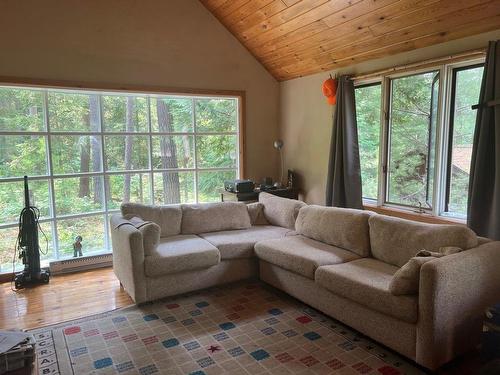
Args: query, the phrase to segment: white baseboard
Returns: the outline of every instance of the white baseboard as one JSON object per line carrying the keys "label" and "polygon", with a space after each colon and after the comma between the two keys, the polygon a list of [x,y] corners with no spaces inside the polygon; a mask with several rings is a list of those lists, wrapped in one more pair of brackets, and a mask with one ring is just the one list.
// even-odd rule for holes
{"label": "white baseboard", "polygon": [[59,274],[68,273],[92,269],[112,266],[112,254],[103,254],[99,255],[96,255],[64,259],[64,260],[51,261],[49,267],[51,274]]}

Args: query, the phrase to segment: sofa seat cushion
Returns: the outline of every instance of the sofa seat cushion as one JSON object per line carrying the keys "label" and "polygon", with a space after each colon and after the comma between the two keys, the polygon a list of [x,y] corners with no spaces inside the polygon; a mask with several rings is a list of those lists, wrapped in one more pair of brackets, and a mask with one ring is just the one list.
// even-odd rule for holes
{"label": "sofa seat cushion", "polygon": [[275,239],[258,242],[255,246],[255,250],[256,254],[260,259],[306,277],[313,280],[316,269],[320,266],[335,264],[351,261],[360,258],[355,253],[333,246],[317,241],[301,235],[295,235],[279,239]]}
{"label": "sofa seat cushion", "polygon": [[285,228],[268,225],[257,225],[248,229],[240,230],[234,230],[205,233],[198,235],[203,238],[219,249],[221,255],[221,259],[225,260],[226,259],[249,258],[255,256],[254,247],[257,242],[263,240],[281,238],[291,234],[295,234],[295,232]]}
{"label": "sofa seat cushion", "polygon": [[206,268],[216,265],[220,262],[220,254],[218,249],[207,241],[195,235],[178,235],[160,239],[159,244],[151,255],[145,257],[145,272],[148,277],[155,277],[190,270]]}
{"label": "sofa seat cushion", "polygon": [[323,266],[318,268],[315,275],[315,279],[317,283],[335,294],[351,300],[372,309],[410,323],[415,323],[417,320],[418,308],[418,296],[394,296],[389,290],[389,286],[393,276],[397,272],[398,268],[389,264],[370,258],[365,258],[346,263],[337,265]]}

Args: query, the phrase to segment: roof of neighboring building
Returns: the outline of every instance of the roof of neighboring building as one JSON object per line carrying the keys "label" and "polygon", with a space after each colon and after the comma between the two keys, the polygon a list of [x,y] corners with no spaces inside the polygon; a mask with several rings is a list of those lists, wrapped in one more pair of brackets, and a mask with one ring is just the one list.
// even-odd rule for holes
{"label": "roof of neighboring building", "polygon": [[452,153],[452,162],[453,166],[454,166],[468,174],[470,173],[470,166],[472,154],[472,145],[460,145],[454,147]]}

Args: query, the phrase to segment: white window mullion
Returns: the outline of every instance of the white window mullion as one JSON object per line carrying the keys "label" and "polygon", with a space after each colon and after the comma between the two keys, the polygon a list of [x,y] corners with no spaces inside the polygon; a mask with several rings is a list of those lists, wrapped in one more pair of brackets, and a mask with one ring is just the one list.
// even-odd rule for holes
{"label": "white window mullion", "polygon": [[148,156],[149,160],[149,165],[150,187],[150,204],[155,204],[154,197],[155,192],[154,187],[153,152],[153,142],[152,135],[153,129],[152,131],[151,110],[151,97],[148,96],[147,99],[148,114],[149,148],[149,152]]}
{"label": "white window mullion", "polygon": [[438,95],[438,108],[436,133],[435,156],[434,182],[432,215],[439,216],[444,208],[444,204],[446,184],[446,169],[447,141],[449,137],[449,128],[447,122],[449,117],[446,113],[450,103],[450,97],[448,88],[449,78],[449,70],[447,66],[441,66],[439,71],[440,77]]}
{"label": "white window mullion", "polygon": [[390,119],[390,80],[387,76],[382,79],[381,118],[380,140],[379,153],[379,173],[378,198],[377,205],[382,207],[385,203],[387,195],[388,167],[389,137],[389,131],[390,127],[389,123]]}
{"label": "white window mullion", "polygon": [[52,152],[50,130],[50,124],[48,104],[48,91],[44,89],[43,94],[44,120],[47,133],[46,137],[47,157],[49,180],[49,192],[50,196],[49,203],[49,208],[50,216],[54,219],[51,226],[54,256],[54,259],[59,259],[59,249],[58,232],[56,216],[56,204],[55,195],[54,180],[53,167]]}
{"label": "white window mullion", "polygon": [[[240,150],[240,146],[242,146],[240,141],[241,137],[241,133],[240,122],[241,121],[240,116],[241,115],[240,111],[241,105],[239,97],[237,100],[236,98],[236,108],[238,109],[236,112],[236,121],[238,125],[237,127],[236,140],[236,177],[239,179],[243,177],[245,177],[241,175],[241,167],[240,152],[243,150]],[[225,134],[229,134],[231,133],[227,133]]]}
{"label": "white window mullion", "polygon": [[195,168],[194,177],[194,190],[195,202],[199,204],[198,189],[198,176],[197,151],[198,153],[197,146],[197,134],[196,111],[196,105],[195,98],[191,98],[192,102],[192,120],[194,135],[194,170]]}
{"label": "white window mullion", "polygon": [[104,247],[106,250],[110,250],[109,227],[108,205],[107,186],[109,182],[107,178],[108,178],[106,171],[105,153],[104,130],[103,117],[102,98],[102,94],[97,94],[98,106],[99,110],[98,115],[98,119],[100,134],[101,156],[101,169],[102,187],[103,191],[102,192],[104,212]]}

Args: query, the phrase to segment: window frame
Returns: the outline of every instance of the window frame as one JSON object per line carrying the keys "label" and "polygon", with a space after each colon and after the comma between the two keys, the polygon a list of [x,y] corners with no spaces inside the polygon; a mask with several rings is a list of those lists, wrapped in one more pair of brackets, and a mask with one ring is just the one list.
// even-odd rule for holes
{"label": "window frame", "polygon": [[[368,203],[373,204],[378,202],[378,198],[380,194],[381,185],[380,176],[380,160],[382,144],[382,130],[380,126],[379,133],[379,143],[378,147],[379,151],[379,169],[377,177],[377,199],[366,197],[362,197],[363,201]],[[360,81],[355,86],[355,90],[358,88],[363,88],[376,86],[380,86],[381,90],[381,104],[383,101],[383,89],[382,80],[378,78],[373,79]],[[381,112],[380,118],[381,122],[383,118],[383,112],[381,107],[380,114]],[[358,134],[358,140],[359,138],[359,132]]]}
{"label": "window frame", "polygon": [[[29,83],[13,82],[0,82],[0,88],[33,90],[42,92],[43,130],[39,131],[30,131],[14,130],[0,131],[0,136],[44,136],[46,153],[46,171],[45,175],[29,176],[30,181],[40,180],[48,182],[48,198],[49,212],[47,217],[40,218],[40,223],[51,223],[51,231],[53,254],[52,260],[63,259],[59,253],[58,223],[64,220],[91,217],[104,218],[104,246],[98,254],[111,254],[111,243],[109,227],[109,216],[121,210],[109,207],[106,185],[106,177],[116,175],[136,175],[140,173],[147,174],[149,178],[149,200],[146,204],[154,204],[154,179],[163,172],[192,172],[194,181],[194,203],[199,203],[198,172],[211,171],[236,171],[236,178],[245,178],[245,91],[190,89],[159,89],[155,87],[147,88],[128,87],[118,88],[107,86],[84,87],[78,84],[71,85],[56,83],[39,83],[34,81]],[[97,95],[99,108],[99,131],[51,131],[50,124],[48,96],[50,92],[73,93],[87,95]],[[59,173],[54,173],[52,140],[53,136],[95,136],[100,138],[101,159],[99,172]],[[102,188],[102,209],[76,214],[57,214],[54,182],[58,179],[81,177],[102,177],[103,181]],[[128,132],[124,131],[106,131],[104,122],[102,98],[106,95],[144,97],[147,101],[147,131]],[[148,148],[148,169],[118,170],[105,169],[106,159],[105,136],[147,136]],[[151,111],[153,105],[152,100],[159,97],[189,98],[192,102],[192,118],[193,130],[189,132],[165,132],[153,131]],[[236,99],[236,130],[225,132],[197,132],[196,127],[196,99]],[[164,136],[180,136],[188,135],[193,137],[193,168],[155,168],[152,161],[153,153],[153,138]],[[228,135],[235,136],[236,140],[235,167],[198,167],[196,137],[207,135]],[[15,177],[0,177],[0,182],[23,182],[23,176]],[[0,223],[0,229],[12,229],[18,226],[17,222]]]}
{"label": "window frame", "polygon": [[[445,211],[447,188],[449,178],[448,169],[451,164],[451,157],[449,153],[452,130],[450,126],[452,120],[452,103],[454,99],[452,90],[453,82],[453,75],[457,71],[483,66],[486,59],[482,57],[443,64],[430,64],[421,68],[409,69],[398,72],[385,74],[367,79],[354,80],[355,88],[377,83],[381,83],[381,110],[380,129],[378,195],[377,200],[363,198],[363,204],[369,207],[375,207],[413,214],[418,214],[459,222],[466,222],[466,217],[451,214]],[[419,208],[407,205],[388,202],[390,135],[390,126],[392,79],[411,76],[433,71],[439,74],[437,121],[435,140],[434,179],[432,192],[433,196],[432,208],[426,207]]]}
{"label": "window frame", "polygon": [[[391,135],[391,131],[392,95],[392,81],[398,78],[409,77],[427,73],[437,72],[441,78],[442,74],[442,70],[441,67],[429,67],[427,68],[417,69],[409,72],[399,73],[385,76],[384,81],[386,85],[387,95],[384,108],[385,114],[384,118],[386,135],[384,149],[384,164],[382,169],[384,174],[384,196],[381,198],[382,206],[391,207],[423,213],[433,213],[435,204],[431,204],[431,208],[423,206],[419,208],[410,205],[391,202],[389,200],[389,194],[388,190],[389,186],[390,147]],[[436,131],[435,154],[436,155],[435,160],[437,159],[438,147],[437,147],[439,135],[439,120],[442,107],[440,102],[441,94],[441,79],[439,79],[438,98],[438,107],[437,114],[438,122]],[[433,177],[436,182],[436,172]],[[435,196],[435,191],[433,191],[433,196]]]}
{"label": "window frame", "polygon": [[455,115],[456,92],[456,88],[458,72],[481,67],[484,67],[484,62],[470,65],[458,64],[454,66],[450,66],[448,74],[449,74],[450,85],[449,92],[450,92],[448,114],[448,128],[447,130],[448,134],[446,148],[446,158],[447,162],[445,166],[446,168],[444,175],[443,205],[441,210],[443,216],[456,218],[465,220],[467,218],[462,215],[448,212],[451,187],[452,158],[453,144],[453,138]]}

